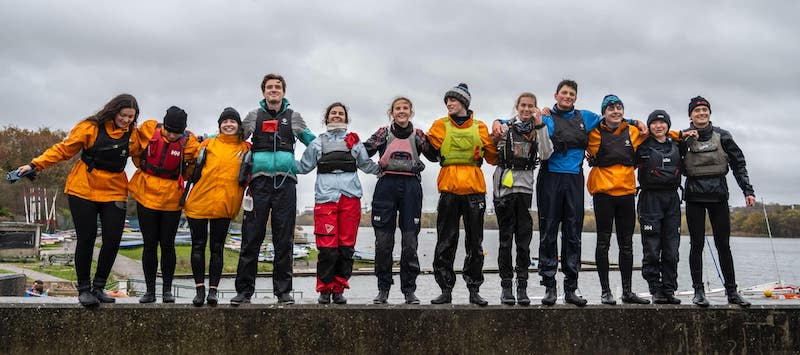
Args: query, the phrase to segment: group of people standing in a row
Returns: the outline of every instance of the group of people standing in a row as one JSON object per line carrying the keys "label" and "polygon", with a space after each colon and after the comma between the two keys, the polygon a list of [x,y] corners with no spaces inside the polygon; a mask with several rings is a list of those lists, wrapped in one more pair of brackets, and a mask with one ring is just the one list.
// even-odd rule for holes
{"label": "group of people standing in a row", "polygon": [[[652,112],[645,123],[624,118],[624,103],[614,95],[604,97],[600,114],[574,108],[578,84],[568,79],[558,84],[554,107],[539,110],[536,95],[526,92],[516,97],[514,118],[494,121],[490,129],[469,110],[471,97],[466,83],[457,85],[443,95],[448,115],[436,120],[426,133],[410,123],[415,111],[410,99],[398,96],[389,106],[390,123],[364,141],[347,129],[351,119],[344,103],[330,104],[324,114],[325,131],[316,137],[285,97],[287,83],[281,75],[267,74],[260,83],[264,100],[242,120],[235,108],[225,108],[218,118],[219,134],[201,141],[187,129],[187,112],[170,106],[162,122],[151,120],[135,125],[140,111],[135,97],[125,94],[113,98],[99,112],[77,123],[67,138],[17,170],[20,176],[32,169],[41,170],[81,153],[65,183],[78,240],[75,254],[79,302],[85,306],[115,301],[103,291],[121,241],[128,193],[135,199],[144,245],[142,263],[147,287],[140,303],[155,302],[159,246],[163,303],[176,301],[171,292],[176,260],[174,242],[182,210],[186,215],[192,235],[191,263],[197,291],[193,304],[217,304],[224,243],[231,220],[244,208],[243,233],[235,284],[237,295],[229,301],[234,305],[249,303],[254,291],[259,253],[270,219],[274,249],[273,291],[280,304],[292,304],[292,259],[296,204],[296,176],[316,169],[314,225],[318,253],[316,290],[321,304],[348,302],[343,294],[352,272],[354,247],[361,214],[362,189],[356,170],[378,175],[371,209],[376,241],[376,273],[379,292],[373,302],[386,304],[392,283],[392,254],[397,226],[401,233],[400,287],[407,304],[418,304],[415,280],[420,271],[417,249],[422,207],[421,172],[425,166],[421,157],[441,165],[438,177],[437,239],[432,269],[442,293],[430,303],[450,304],[456,277],[453,267],[461,219],[466,233],[463,275],[472,304],[487,305],[478,292],[483,282],[483,227],[487,188],[480,167],[484,161],[497,167],[493,176],[493,200],[500,230],[499,266],[502,304],[530,304],[527,288],[533,222],[530,212],[535,191],[539,220],[539,273],[546,290],[541,302],[552,306],[557,300],[558,230],[562,232],[561,257],[565,302],[582,307],[588,302],[577,293],[583,219],[583,161],[586,156],[592,168],[586,185],[593,196],[598,233],[596,257],[602,288],[601,303],[616,304],[608,279],[608,254],[612,225],[616,225],[623,293],[621,299],[624,303],[650,303],[632,291],[632,236],[635,223],[636,167],[641,191],[638,208],[644,252],[643,273],[655,303],[675,303],[681,207],[677,190],[684,174],[687,223],[691,237],[690,264],[696,305],[708,306],[701,279],[706,210],[710,218],[730,304],[749,305],[737,292],[729,242],[730,222],[726,174],[732,170],[749,206],[755,202],[742,153],[728,132],[710,124],[711,104],[698,95],[689,102],[690,129],[670,132],[671,119],[662,109]],[[103,241],[94,278],[89,275],[99,216]],[[137,168],[129,183],[123,170],[130,156]],[[299,161],[294,160],[297,140],[308,146]],[[211,255],[206,290],[205,251],[208,243]],[[511,254],[516,243],[516,264]],[[369,158],[379,152],[377,163]]]}

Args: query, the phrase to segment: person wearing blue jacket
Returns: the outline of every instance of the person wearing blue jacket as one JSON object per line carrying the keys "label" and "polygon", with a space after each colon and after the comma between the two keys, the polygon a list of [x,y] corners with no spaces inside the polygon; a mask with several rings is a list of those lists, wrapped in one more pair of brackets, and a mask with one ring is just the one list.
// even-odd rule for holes
{"label": "person wearing blue jacket", "polygon": [[[562,233],[561,263],[564,280],[565,302],[581,307],[586,305],[587,301],[576,293],[581,260],[581,235],[583,227],[584,207],[584,190],[583,161],[588,141],[588,133],[598,126],[603,116],[587,110],[577,110],[574,106],[577,96],[577,82],[566,79],[560,82],[554,95],[556,102],[548,114],[542,117],[543,123],[547,126],[552,142],[554,152],[548,159],[543,161],[538,176],[536,189],[540,234],[539,257],[539,273],[542,278],[541,284],[546,287],[546,292],[541,302],[546,305],[552,305],[556,303],[557,295],[555,275],[558,269],[558,251],[557,238],[559,225]],[[646,132],[646,125],[635,120],[628,120],[629,124],[637,125],[642,132]]]}
{"label": "person wearing blue jacket", "polygon": [[327,131],[321,134],[307,147],[300,161],[296,163],[298,173],[305,174],[317,169],[315,188],[314,229],[318,253],[316,290],[320,293],[318,303],[325,304],[332,302],[339,304],[348,303],[342,292],[349,287],[349,279],[352,273],[354,248],[361,215],[361,204],[362,188],[356,170],[373,175],[380,173],[380,166],[370,159],[366,149],[354,132],[347,132],[347,126],[350,121],[346,107],[338,101],[328,106],[324,117]]}
{"label": "person wearing blue jacket", "polygon": [[316,137],[307,127],[301,114],[289,108],[289,101],[285,98],[286,80],[279,74],[268,74],[262,79],[261,88],[264,99],[260,101],[260,107],[253,110],[247,115],[242,124],[244,138],[252,137],[252,161],[242,163],[251,167],[248,173],[248,186],[245,198],[252,198],[252,208],[245,208],[241,249],[235,284],[237,295],[231,299],[231,304],[236,305],[249,302],[255,290],[255,279],[260,248],[265,238],[267,219],[271,217],[272,236],[275,252],[273,279],[273,291],[280,304],[293,304],[292,290],[293,262],[292,257],[296,215],[296,174],[294,154],[295,144],[297,140],[308,146]]}

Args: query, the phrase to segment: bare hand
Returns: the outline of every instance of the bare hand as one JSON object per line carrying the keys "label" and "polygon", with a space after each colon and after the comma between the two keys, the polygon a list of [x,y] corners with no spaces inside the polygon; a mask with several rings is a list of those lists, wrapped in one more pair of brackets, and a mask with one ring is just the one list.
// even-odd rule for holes
{"label": "bare hand", "polygon": [[551,113],[549,107],[546,106],[541,109],[541,114],[544,116],[551,116]]}
{"label": "bare hand", "polygon": [[751,195],[749,195],[745,197],[746,206],[750,207],[755,205],[755,196]]}
{"label": "bare hand", "polygon": [[698,138],[699,136],[699,132],[698,134],[697,130],[687,130],[689,131],[684,131],[683,134],[685,136],[693,136],[694,138]]}
{"label": "bare hand", "polygon": [[495,120],[492,124],[492,136],[496,139],[500,139],[503,135],[503,131],[502,124],[497,120]]}
{"label": "bare hand", "polygon": [[648,128],[646,123],[640,120],[637,120],[637,125],[636,125],[640,132],[640,136],[648,134]]}
{"label": "bare hand", "polygon": [[543,122],[542,117],[541,119],[542,113],[542,111],[541,110],[537,108],[533,108],[534,114],[534,125],[541,125]]}
{"label": "bare hand", "polygon": [[22,176],[23,175],[29,171],[33,169],[32,168],[29,164],[27,164],[17,168],[17,172],[18,176]]}

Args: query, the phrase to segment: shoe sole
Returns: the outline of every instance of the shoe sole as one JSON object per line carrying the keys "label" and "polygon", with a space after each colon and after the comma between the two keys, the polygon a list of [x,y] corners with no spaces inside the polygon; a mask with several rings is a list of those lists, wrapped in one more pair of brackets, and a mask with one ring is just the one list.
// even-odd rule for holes
{"label": "shoe sole", "polygon": [[86,303],[78,302],[84,307],[88,307],[86,308],[93,307],[99,306],[100,302],[99,301],[97,302],[90,302]]}
{"label": "shoe sole", "polygon": [[528,306],[532,303],[529,301],[521,301],[517,302],[520,306]]}
{"label": "shoe sole", "polygon": [[386,301],[373,300],[373,304],[385,304],[388,302]]}
{"label": "shoe sole", "polygon": [[501,300],[501,303],[504,305],[508,305],[512,306],[516,304],[516,301],[505,301]]}
{"label": "shoe sole", "polygon": [[409,304],[416,305],[420,304],[420,301],[416,300],[418,301],[406,301],[405,304]]}

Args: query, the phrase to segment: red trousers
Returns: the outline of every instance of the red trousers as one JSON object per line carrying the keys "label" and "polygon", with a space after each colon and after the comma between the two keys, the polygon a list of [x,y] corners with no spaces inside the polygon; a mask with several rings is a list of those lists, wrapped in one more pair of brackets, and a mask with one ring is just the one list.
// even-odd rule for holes
{"label": "red trousers", "polygon": [[352,273],[354,248],[361,214],[360,198],[348,197],[341,195],[338,202],[321,203],[315,204],[314,215],[316,244],[319,251],[317,265],[317,280],[316,291],[323,292],[341,293],[345,288],[349,288],[348,281]]}

